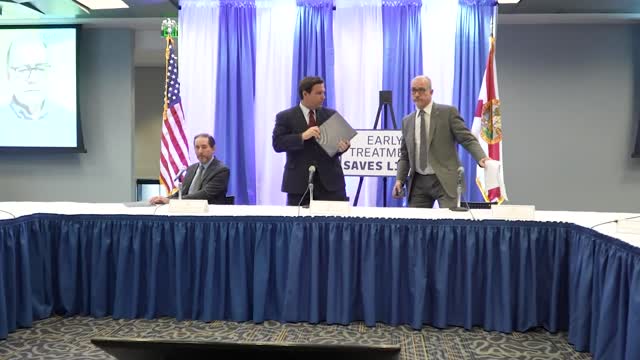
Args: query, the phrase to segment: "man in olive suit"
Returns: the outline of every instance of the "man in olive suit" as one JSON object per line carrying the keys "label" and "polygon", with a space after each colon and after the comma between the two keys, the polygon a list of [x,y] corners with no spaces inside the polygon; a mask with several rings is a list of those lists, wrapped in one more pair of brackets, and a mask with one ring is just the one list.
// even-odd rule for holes
{"label": "man in olive suit", "polygon": [[458,170],[460,166],[457,150],[457,144],[461,144],[474,158],[478,162],[479,166],[484,167],[485,161],[489,160],[475,136],[469,130],[455,108],[447,105],[435,104],[432,100],[433,91],[430,79],[425,76],[418,76],[412,80],[411,85],[412,97],[417,109],[402,120],[402,136],[401,148],[393,194],[395,198],[401,197],[404,185],[408,184],[407,188],[409,207],[420,207],[431,208],[436,200],[441,208],[450,208],[457,206],[457,192]]}

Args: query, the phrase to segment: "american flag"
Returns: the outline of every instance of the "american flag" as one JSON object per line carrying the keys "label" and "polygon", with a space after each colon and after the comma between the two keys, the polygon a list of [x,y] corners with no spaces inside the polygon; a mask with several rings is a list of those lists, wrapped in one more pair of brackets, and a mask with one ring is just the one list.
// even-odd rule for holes
{"label": "american flag", "polygon": [[160,166],[160,181],[164,186],[167,192],[170,194],[178,190],[178,180],[174,181],[180,171],[188,166],[188,158],[189,148],[187,138],[184,131],[185,123],[180,94],[180,86],[178,80],[178,66],[177,59],[174,48],[174,40],[169,36],[167,37],[166,58],[165,92],[161,143]]}

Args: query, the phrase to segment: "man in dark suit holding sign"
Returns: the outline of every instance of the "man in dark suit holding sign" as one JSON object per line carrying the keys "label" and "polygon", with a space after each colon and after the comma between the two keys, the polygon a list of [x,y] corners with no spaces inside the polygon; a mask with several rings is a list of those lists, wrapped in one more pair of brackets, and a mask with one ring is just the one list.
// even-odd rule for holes
{"label": "man in dark suit holding sign", "polygon": [[310,167],[315,168],[315,175],[312,180],[314,185],[314,200],[333,200],[342,201],[347,200],[344,176],[339,156],[351,146],[348,140],[343,139],[337,144],[338,152],[332,157],[316,142],[320,137],[320,131],[319,126],[329,119],[336,111],[332,109],[322,107],[325,97],[325,88],[323,79],[316,77],[306,77],[300,81],[298,91],[301,100],[299,104],[276,115],[275,126],[273,130],[272,143],[274,150],[279,153],[286,152],[286,162],[284,170],[281,190],[287,193],[287,205],[297,206],[299,204],[305,205],[309,203],[309,195],[305,193],[308,187]]}

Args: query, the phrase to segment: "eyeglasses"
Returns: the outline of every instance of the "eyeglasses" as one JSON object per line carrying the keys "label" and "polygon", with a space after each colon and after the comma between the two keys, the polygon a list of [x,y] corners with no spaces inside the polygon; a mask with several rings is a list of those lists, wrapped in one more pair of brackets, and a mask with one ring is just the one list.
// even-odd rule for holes
{"label": "eyeglasses", "polygon": [[411,93],[413,94],[417,93],[422,94],[426,93],[429,89],[425,88],[411,88]]}
{"label": "eyeglasses", "polygon": [[33,66],[29,65],[22,66],[16,67],[11,67],[14,73],[16,73],[19,78],[25,79],[29,78],[32,74],[36,76],[40,76],[46,73],[50,68],[50,64],[42,63],[44,64],[37,64]]}

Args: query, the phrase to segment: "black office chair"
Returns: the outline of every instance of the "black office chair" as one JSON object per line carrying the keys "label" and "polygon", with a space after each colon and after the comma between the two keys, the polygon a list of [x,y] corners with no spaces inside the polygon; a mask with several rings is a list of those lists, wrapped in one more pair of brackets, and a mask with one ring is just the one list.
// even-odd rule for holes
{"label": "black office chair", "polygon": [[229,205],[234,205],[235,201],[235,197],[233,196],[226,196],[224,200],[224,204]]}

